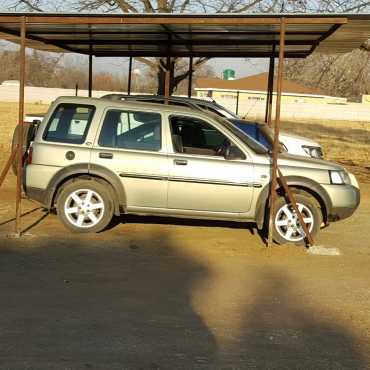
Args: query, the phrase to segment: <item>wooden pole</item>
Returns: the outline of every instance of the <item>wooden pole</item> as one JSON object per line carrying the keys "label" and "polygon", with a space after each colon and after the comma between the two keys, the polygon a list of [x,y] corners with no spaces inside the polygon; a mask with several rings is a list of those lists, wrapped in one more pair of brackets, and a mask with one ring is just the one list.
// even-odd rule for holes
{"label": "wooden pole", "polygon": [[271,181],[270,198],[269,213],[268,236],[268,246],[272,246],[273,241],[272,239],[274,219],[274,212],[277,194],[276,192],[277,182],[277,165],[279,146],[279,137],[280,121],[281,103],[282,87],[282,83],[284,64],[285,42],[285,37],[286,27],[285,18],[282,16],[280,26],[279,60],[277,82],[277,88],[276,109],[274,129],[274,139],[272,153],[272,164]]}
{"label": "wooden pole", "polygon": [[193,57],[191,56],[189,60],[189,68],[188,85],[188,97],[191,98],[192,94],[192,87],[193,69]]}
{"label": "wooden pole", "polygon": [[21,201],[22,195],[23,161],[23,147],[24,125],[24,101],[25,79],[25,60],[26,56],[25,52],[26,46],[25,47],[26,39],[26,18],[24,15],[21,19],[20,52],[19,51],[20,69],[19,101],[19,111],[18,124],[19,128],[18,133],[19,134],[18,141],[18,151],[17,155],[18,159],[17,168],[16,200],[15,233],[17,237],[21,236]]}
{"label": "wooden pole", "polygon": [[128,79],[128,86],[127,91],[128,95],[131,95],[131,91],[132,77],[132,66],[133,58],[131,57],[129,58],[129,62]]}

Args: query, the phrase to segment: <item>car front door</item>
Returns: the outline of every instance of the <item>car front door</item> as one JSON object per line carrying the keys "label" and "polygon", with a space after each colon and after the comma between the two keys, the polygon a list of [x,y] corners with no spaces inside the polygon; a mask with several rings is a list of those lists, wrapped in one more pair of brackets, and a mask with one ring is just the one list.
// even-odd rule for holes
{"label": "car front door", "polygon": [[231,213],[233,217],[238,213],[246,213],[250,210],[253,193],[253,164],[250,158],[239,150],[241,155],[246,157],[233,160],[225,159],[224,152],[227,147],[235,147],[234,143],[219,130],[210,123],[193,117],[171,115],[169,121],[173,151],[168,155],[169,165],[168,208],[182,210],[224,213]]}
{"label": "car front door", "polygon": [[168,167],[167,156],[164,146],[164,133],[162,129],[162,118],[160,113],[148,111],[129,111],[123,109],[111,108],[106,110],[99,134],[92,152],[91,163],[105,167],[114,172],[120,179],[126,194],[127,209],[138,211],[142,208],[165,208],[167,204],[167,189]]}

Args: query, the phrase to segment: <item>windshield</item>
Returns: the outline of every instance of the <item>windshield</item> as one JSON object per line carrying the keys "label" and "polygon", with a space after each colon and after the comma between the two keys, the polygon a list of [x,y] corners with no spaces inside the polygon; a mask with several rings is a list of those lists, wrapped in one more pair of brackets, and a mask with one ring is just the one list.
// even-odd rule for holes
{"label": "windshield", "polygon": [[224,118],[217,116],[213,114],[212,117],[218,122],[231,131],[240,140],[258,154],[264,154],[268,153],[268,148],[267,148],[258,142],[247,134],[241,130],[236,126]]}
{"label": "windshield", "polygon": [[268,149],[272,149],[273,140],[272,131],[266,126],[260,124],[256,122],[250,122],[243,120],[232,120],[230,121],[246,134],[251,137],[264,146]]}

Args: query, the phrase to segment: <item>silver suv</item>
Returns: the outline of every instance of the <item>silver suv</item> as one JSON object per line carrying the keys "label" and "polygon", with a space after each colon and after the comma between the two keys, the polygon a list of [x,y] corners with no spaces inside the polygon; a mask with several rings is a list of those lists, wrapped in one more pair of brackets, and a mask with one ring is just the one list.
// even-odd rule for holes
{"label": "silver suv", "polygon": [[[25,191],[28,197],[39,202],[48,209],[55,209],[64,225],[73,232],[98,232],[107,227],[113,217],[124,213],[254,222],[259,229],[264,229],[269,191],[271,164],[267,149],[259,143],[246,135],[224,118],[183,107],[136,102],[116,101],[104,99],[61,97],[54,102],[37,130],[25,166]],[[359,205],[359,189],[353,185],[345,169],[331,162],[291,155],[285,153],[280,155],[279,166],[296,195],[298,204],[309,230],[316,235],[321,224],[349,217]],[[304,235],[292,207],[286,202],[283,191],[279,189],[280,196],[275,209],[274,238],[277,243],[303,243]]]}

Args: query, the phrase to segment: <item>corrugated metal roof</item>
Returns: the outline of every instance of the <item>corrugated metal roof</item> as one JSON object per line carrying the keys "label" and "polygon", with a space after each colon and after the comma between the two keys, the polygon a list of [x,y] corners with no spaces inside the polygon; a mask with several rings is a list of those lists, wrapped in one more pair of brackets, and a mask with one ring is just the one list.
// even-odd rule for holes
{"label": "corrugated metal roof", "polygon": [[316,49],[328,53],[344,53],[358,47],[370,37],[370,14],[357,15],[301,14],[268,14],[219,14],[215,15],[185,14],[125,14],[119,15],[103,14],[0,13],[0,38],[18,43],[20,30],[20,20],[23,15],[27,19],[27,46],[38,50],[73,52],[85,54],[91,53],[97,56],[165,56],[169,54],[173,56],[238,57],[269,57],[275,45],[275,55],[279,52],[279,42],[280,20],[283,15],[286,20],[286,57],[305,57]]}

